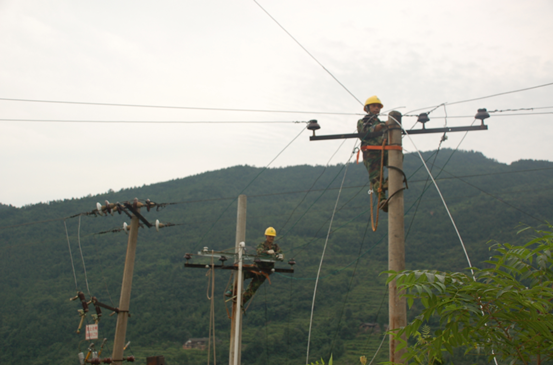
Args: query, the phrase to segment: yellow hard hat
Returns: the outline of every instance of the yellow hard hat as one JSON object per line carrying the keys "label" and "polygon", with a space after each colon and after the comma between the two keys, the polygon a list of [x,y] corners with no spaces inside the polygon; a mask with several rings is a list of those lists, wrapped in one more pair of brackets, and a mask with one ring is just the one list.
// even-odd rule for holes
{"label": "yellow hard hat", "polygon": [[366,101],[364,105],[366,106],[372,104],[379,104],[382,109],[383,107],[383,105],[379,98],[375,95],[369,97]]}
{"label": "yellow hard hat", "polygon": [[276,230],[272,227],[268,227],[265,232],[265,235],[268,236],[276,236]]}

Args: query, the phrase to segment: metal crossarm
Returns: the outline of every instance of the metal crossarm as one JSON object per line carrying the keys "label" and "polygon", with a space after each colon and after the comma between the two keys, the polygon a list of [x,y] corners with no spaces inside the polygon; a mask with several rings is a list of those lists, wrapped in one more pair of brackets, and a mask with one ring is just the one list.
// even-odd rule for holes
{"label": "metal crossarm", "polygon": [[[408,134],[412,135],[419,134],[438,133],[453,132],[474,131],[483,130],[488,130],[488,126],[483,124],[478,126],[454,127],[435,128],[429,129],[420,129],[410,130],[402,132],[404,134]],[[310,136],[310,141],[327,140],[339,139],[360,138],[365,138],[370,139],[381,135],[385,132],[374,132],[376,133],[361,134],[357,133],[343,134],[328,135],[316,136]]]}

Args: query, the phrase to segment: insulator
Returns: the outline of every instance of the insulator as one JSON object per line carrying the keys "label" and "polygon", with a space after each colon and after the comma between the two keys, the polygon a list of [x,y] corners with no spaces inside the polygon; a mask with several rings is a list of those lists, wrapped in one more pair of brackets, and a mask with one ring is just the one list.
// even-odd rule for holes
{"label": "insulator", "polygon": [[417,121],[418,122],[422,123],[423,127],[424,130],[425,128],[425,123],[429,121],[428,113],[422,113],[420,114],[419,115]]}
{"label": "insulator", "polygon": [[319,129],[321,128],[317,120],[310,120],[308,123],[307,129],[314,131]]}
{"label": "insulator", "polygon": [[191,259],[192,255],[190,253],[186,253],[185,256],[184,256],[187,261]]}
{"label": "insulator", "polygon": [[134,362],[135,361],[135,357],[134,356],[130,356],[126,358],[126,361],[130,362]]}
{"label": "insulator", "polygon": [[476,116],[475,114],[475,119],[481,120],[483,123],[483,120],[488,118],[490,117],[489,113],[488,113],[486,108],[481,108],[479,109],[478,110]]}
{"label": "insulator", "polygon": [[106,364],[110,364],[112,363],[112,359],[108,357],[109,358],[106,358],[102,359],[102,362]]}
{"label": "insulator", "polygon": [[84,362],[85,356],[83,352],[80,352],[78,355],[79,363],[82,365],[84,365]]}
{"label": "insulator", "polygon": [[225,261],[229,259],[226,258],[226,256],[222,256],[218,259],[224,264]]}
{"label": "insulator", "polygon": [[292,266],[296,264],[296,261],[294,259],[290,259],[288,263],[288,264]]}

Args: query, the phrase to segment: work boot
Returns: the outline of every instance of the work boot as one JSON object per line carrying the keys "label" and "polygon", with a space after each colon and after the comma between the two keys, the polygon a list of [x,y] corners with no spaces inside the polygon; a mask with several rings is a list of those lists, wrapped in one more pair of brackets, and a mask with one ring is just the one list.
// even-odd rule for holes
{"label": "work boot", "polygon": [[381,200],[379,203],[378,208],[383,210],[386,214],[388,211],[388,201],[386,200]]}

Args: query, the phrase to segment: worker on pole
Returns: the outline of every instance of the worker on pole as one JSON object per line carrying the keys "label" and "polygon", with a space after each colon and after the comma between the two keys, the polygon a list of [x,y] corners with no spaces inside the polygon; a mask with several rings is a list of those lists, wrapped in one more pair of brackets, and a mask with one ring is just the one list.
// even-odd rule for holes
{"label": "worker on pole", "polygon": [[[243,295],[243,304],[253,297],[253,296],[258,289],[269,276],[272,272],[274,266],[274,262],[259,262],[255,264],[259,270],[246,271],[244,274],[244,280],[252,278],[252,280]],[[274,242],[276,235],[276,230],[272,227],[268,227],[265,232],[266,240],[257,246],[257,255],[262,256],[269,256],[273,257],[276,255],[282,253],[280,247]]]}
{"label": "worker on pole", "polygon": [[358,121],[357,127],[361,144],[361,149],[363,156],[363,162],[369,174],[370,186],[369,194],[375,194],[379,197],[378,208],[386,212],[388,211],[386,196],[386,191],[388,187],[388,181],[383,179],[382,172],[382,165],[387,167],[388,152],[383,149],[384,135],[374,136],[369,135],[373,133],[386,131],[386,123],[380,121],[378,117],[383,105],[379,98],[375,95],[368,98],[365,103],[364,111],[368,114]]}

